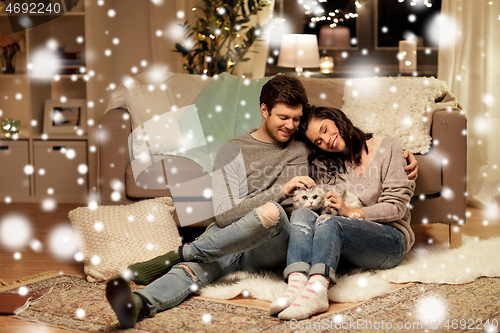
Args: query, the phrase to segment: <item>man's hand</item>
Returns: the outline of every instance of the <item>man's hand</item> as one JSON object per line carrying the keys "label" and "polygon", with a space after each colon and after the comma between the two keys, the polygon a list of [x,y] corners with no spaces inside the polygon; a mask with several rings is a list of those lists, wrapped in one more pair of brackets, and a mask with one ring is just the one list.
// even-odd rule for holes
{"label": "man's hand", "polygon": [[307,176],[296,176],[282,186],[282,193],[283,193],[285,197],[289,197],[293,195],[293,193],[297,188],[301,188],[304,189],[312,187],[316,185],[314,181],[314,180]]}
{"label": "man's hand", "polygon": [[414,155],[408,151],[404,151],[403,153],[403,157],[407,160],[408,165],[404,167],[404,169],[407,173],[408,179],[415,181],[417,180],[418,174],[418,164],[416,159]]}

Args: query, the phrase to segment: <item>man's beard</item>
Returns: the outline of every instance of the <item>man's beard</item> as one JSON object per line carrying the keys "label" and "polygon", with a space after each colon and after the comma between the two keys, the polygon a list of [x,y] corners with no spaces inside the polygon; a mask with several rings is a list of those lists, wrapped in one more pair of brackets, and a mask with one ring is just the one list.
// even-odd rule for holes
{"label": "man's beard", "polygon": [[290,136],[286,137],[280,136],[280,131],[281,127],[279,128],[274,127],[272,128],[276,130],[275,131],[271,130],[267,122],[265,122],[265,128],[268,135],[273,139],[278,142],[283,142],[281,143],[287,142],[290,140],[293,134],[293,129],[291,132]]}

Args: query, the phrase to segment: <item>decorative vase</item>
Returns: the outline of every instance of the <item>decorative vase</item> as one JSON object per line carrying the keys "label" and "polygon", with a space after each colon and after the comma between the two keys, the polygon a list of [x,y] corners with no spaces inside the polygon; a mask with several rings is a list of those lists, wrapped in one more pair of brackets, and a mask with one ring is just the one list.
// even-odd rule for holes
{"label": "decorative vase", "polygon": [[13,43],[15,44],[3,47],[3,59],[5,63],[5,65],[3,68],[3,73],[6,74],[15,74],[14,57],[16,53],[19,49],[19,45],[17,43]]}

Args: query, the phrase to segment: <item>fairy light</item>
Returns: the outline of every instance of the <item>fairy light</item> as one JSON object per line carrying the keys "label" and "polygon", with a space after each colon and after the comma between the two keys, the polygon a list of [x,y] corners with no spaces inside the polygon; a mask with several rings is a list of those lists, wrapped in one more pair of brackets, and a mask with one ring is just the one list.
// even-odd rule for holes
{"label": "fairy light", "polygon": [[[432,4],[430,0],[424,0],[422,4],[429,8],[432,7]],[[411,6],[417,6],[420,2],[420,0],[411,0],[410,3]],[[402,3],[406,0],[398,0],[399,3]]]}
{"label": "fairy light", "polygon": [[[332,28],[336,27],[338,22],[343,22],[346,20],[350,20],[359,17],[355,10],[361,8],[361,3],[357,0],[353,1],[351,0],[344,10],[338,8],[326,14],[322,4],[327,3],[329,0],[310,0],[303,3],[304,14],[307,16],[312,15],[309,20],[314,24],[318,22],[325,21],[333,21],[335,22],[329,25]],[[339,19],[335,18],[333,17],[339,17]]]}

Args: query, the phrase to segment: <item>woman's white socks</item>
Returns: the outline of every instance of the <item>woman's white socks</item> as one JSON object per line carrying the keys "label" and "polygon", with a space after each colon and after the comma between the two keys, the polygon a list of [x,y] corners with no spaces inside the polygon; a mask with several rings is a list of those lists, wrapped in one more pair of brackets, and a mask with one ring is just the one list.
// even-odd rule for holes
{"label": "woman's white socks", "polygon": [[327,311],[329,307],[328,293],[329,279],[319,274],[316,274],[311,276],[307,284],[292,304],[286,308],[286,309],[279,313],[278,318],[284,320],[288,320],[295,319],[299,320],[308,318],[314,314]]}
{"label": "woman's white socks", "polygon": [[304,273],[296,272],[290,274],[288,278],[288,285],[286,290],[283,295],[277,300],[270,305],[269,312],[271,316],[277,314],[291,305],[299,295],[306,285],[307,281],[307,277]]}

